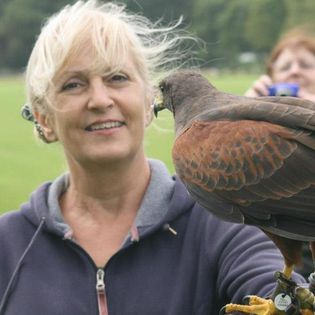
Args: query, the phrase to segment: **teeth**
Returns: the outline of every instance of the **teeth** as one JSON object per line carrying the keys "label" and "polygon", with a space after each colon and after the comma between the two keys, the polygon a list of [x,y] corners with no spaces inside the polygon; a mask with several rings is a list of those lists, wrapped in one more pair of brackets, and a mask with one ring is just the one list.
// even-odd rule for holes
{"label": "teeth", "polygon": [[114,121],[110,122],[108,122],[97,124],[95,124],[87,128],[88,130],[92,131],[104,129],[108,129],[122,126],[123,124],[122,122]]}

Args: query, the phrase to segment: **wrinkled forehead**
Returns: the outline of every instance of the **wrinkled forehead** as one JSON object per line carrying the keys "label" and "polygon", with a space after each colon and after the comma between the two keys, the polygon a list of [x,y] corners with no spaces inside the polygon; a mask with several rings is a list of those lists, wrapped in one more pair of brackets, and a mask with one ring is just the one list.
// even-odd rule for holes
{"label": "wrinkled forehead", "polygon": [[62,23],[56,28],[55,37],[56,49],[53,57],[56,63],[56,73],[72,64],[73,59],[77,59],[81,56],[88,53],[92,56],[91,68],[96,69],[100,67],[104,68],[120,69],[127,59],[132,60],[136,67],[140,72],[145,70],[143,67],[144,56],[142,56],[142,43],[140,39],[130,27],[123,21],[117,17],[95,12],[88,12],[85,16],[81,17],[80,24],[77,20],[77,25],[70,25],[66,19],[67,23],[63,29]]}
{"label": "wrinkled forehead", "polygon": [[126,64],[134,66],[136,71],[140,71],[140,67],[137,63],[132,46],[127,39],[123,41],[117,38],[116,41],[112,40],[104,34],[98,38],[93,38],[88,31],[86,35],[80,36],[74,40],[63,60],[56,69],[54,77],[71,68],[75,68],[81,65],[84,65],[85,69],[94,73],[114,72],[119,71],[125,68]]}
{"label": "wrinkled forehead", "polygon": [[82,49],[76,49],[67,56],[64,61],[59,67],[54,75],[53,80],[54,81],[68,72],[83,72],[91,74],[108,74],[125,70],[127,66],[134,69],[134,71],[138,71],[134,65],[135,63],[131,54],[113,54],[106,50],[106,47],[104,47],[104,51],[98,51],[89,40],[84,45],[81,45]]}
{"label": "wrinkled forehead", "polygon": [[283,50],[279,55],[275,61],[275,64],[283,61],[306,60],[315,60],[315,54],[311,51],[305,47],[301,46],[302,47],[289,47]]}
{"label": "wrinkled forehead", "polygon": [[271,71],[271,75],[273,75],[278,72],[278,71],[284,67],[287,67],[295,63],[299,64],[300,65],[304,65],[315,66],[315,54],[311,51],[308,49],[304,47],[288,47],[281,52],[275,60],[272,65]]}

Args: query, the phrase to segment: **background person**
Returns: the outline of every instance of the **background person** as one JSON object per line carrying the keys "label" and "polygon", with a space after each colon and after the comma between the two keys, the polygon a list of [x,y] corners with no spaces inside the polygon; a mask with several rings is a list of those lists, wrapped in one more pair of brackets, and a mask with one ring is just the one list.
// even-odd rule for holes
{"label": "background person", "polygon": [[259,79],[254,82],[245,95],[250,97],[265,96],[269,95],[268,87],[275,83],[297,83],[299,86],[299,90],[297,96],[308,100],[315,101],[315,37],[303,32],[299,30],[293,30],[285,35],[274,47],[267,60],[266,67],[266,74],[262,75]]}
{"label": "background person", "polygon": [[188,195],[182,183],[175,177],[170,177],[164,163],[146,158],[143,146],[144,133],[152,118],[152,81],[156,67],[168,60],[166,52],[177,47],[183,37],[177,36],[173,27],[158,29],[143,17],[126,12],[123,7],[109,2],[104,4],[88,1],[68,6],[50,18],[44,26],[32,52],[26,71],[27,98],[31,111],[26,117],[34,122],[41,139],[48,143],[58,140],[63,148],[69,171],[52,182],[45,183],[34,192],[28,202],[22,205],[20,211],[10,212],[0,217],[0,314],[11,315],[102,314],[183,314],[217,314],[221,306],[231,301],[238,302],[247,294],[267,295],[275,287],[274,272],[283,268],[282,257],[271,241],[260,231],[253,227],[222,222],[197,205]]}

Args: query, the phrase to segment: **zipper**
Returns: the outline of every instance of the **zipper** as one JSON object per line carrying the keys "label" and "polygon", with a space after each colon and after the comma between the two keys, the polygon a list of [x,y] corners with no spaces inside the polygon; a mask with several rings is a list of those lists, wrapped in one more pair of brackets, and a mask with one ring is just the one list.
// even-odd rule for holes
{"label": "zipper", "polygon": [[[70,234],[63,238],[66,240],[68,245],[75,248],[89,260],[92,265],[96,268],[98,268],[96,272],[96,292],[98,304],[98,315],[108,315],[108,309],[106,293],[104,277],[105,277],[105,274],[104,269],[100,268],[97,267],[92,259],[85,250],[76,243],[71,239],[71,235]],[[136,242],[139,240],[138,239],[135,233],[136,238],[131,238],[131,242]],[[123,247],[118,251],[120,251],[127,250],[125,249],[127,248]],[[113,255],[114,256],[118,255],[118,253],[117,253]],[[114,257],[111,257],[110,261],[111,259]]]}
{"label": "zipper", "polygon": [[106,299],[105,284],[104,279],[105,273],[103,269],[99,268],[97,271],[96,276],[96,285],[97,297],[98,303],[99,315],[108,315],[107,301]]}

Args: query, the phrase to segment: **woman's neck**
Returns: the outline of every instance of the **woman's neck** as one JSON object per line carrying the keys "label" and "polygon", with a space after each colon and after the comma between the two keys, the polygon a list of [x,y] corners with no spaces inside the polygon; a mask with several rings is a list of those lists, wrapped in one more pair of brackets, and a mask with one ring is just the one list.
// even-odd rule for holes
{"label": "woman's neck", "polygon": [[147,159],[139,160],[135,161],[130,161],[119,167],[104,167],[96,171],[83,169],[79,172],[70,170],[70,184],[68,190],[61,196],[60,205],[63,216],[65,220],[71,228],[73,238],[90,256],[97,266],[104,266],[108,261],[119,249],[131,229],[150,179],[150,168]]}
{"label": "woman's neck", "polygon": [[66,215],[73,211],[77,214],[82,213],[89,214],[93,216],[110,216],[115,217],[125,212],[131,212],[136,214],[150,179],[150,169],[148,161],[143,156],[143,159],[134,159],[134,161],[129,161],[125,163],[107,165],[99,168],[88,169],[77,167],[70,169],[70,184],[68,189],[61,197],[60,202],[63,214]]}

